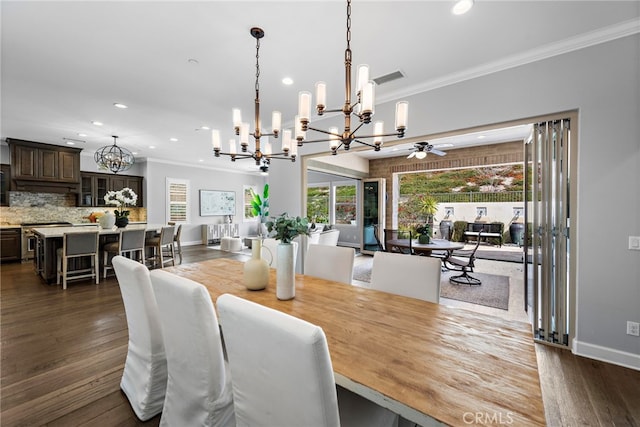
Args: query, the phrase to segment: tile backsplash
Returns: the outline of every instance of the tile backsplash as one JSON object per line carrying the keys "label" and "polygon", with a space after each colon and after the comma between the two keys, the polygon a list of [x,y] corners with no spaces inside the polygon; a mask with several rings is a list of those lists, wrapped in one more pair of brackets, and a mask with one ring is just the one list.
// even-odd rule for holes
{"label": "tile backsplash", "polygon": [[[66,194],[46,193],[18,192],[11,191],[9,195],[9,207],[0,207],[0,225],[13,225],[25,222],[53,222],[64,221],[76,224],[83,223],[89,223],[88,216],[93,212],[102,212],[108,210],[114,210],[116,206],[104,207],[76,207],[76,195],[70,193]],[[146,208],[129,207],[131,221],[146,221]]]}

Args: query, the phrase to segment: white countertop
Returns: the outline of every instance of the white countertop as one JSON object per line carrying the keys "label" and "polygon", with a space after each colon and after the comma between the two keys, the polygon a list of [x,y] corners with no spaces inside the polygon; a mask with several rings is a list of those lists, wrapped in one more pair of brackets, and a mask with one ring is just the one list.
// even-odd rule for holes
{"label": "white countertop", "polygon": [[[57,227],[44,227],[40,228],[36,227],[32,228],[34,232],[44,238],[51,238],[62,237],[66,233],[75,233],[91,231],[94,229],[98,231],[100,235],[117,234],[123,229],[115,227],[108,229],[103,229],[97,224],[88,224],[81,226]],[[165,224],[130,224],[124,229],[129,230],[137,230],[141,229],[149,231],[159,231]]]}

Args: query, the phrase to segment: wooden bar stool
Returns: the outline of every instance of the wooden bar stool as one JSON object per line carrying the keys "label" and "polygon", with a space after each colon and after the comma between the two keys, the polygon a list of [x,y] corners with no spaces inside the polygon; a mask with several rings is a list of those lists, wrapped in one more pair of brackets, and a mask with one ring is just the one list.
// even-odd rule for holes
{"label": "wooden bar stool", "polygon": [[110,258],[116,255],[128,256],[130,258],[138,260],[140,263],[145,264],[145,232],[144,228],[139,230],[121,230],[118,241],[104,244],[102,249],[103,253],[102,266],[103,264],[103,278],[107,278],[107,269],[113,269],[113,267],[110,263]]}
{"label": "wooden bar stool", "polygon": [[147,261],[151,262],[153,267],[159,265],[162,269],[166,263],[171,261],[173,266],[175,266],[174,232],[175,228],[174,226],[167,226],[162,227],[160,235],[157,237],[147,238],[145,242],[145,247],[153,248],[153,254]]}
{"label": "wooden bar stool", "polygon": [[[99,285],[99,267],[98,256],[99,252],[98,243],[98,231],[90,232],[63,233],[63,246],[56,251],[57,257],[57,268],[56,283],[60,285],[60,279],[62,278],[63,289],[67,289],[67,280],[95,277],[95,283]],[[82,262],[82,258],[90,258],[90,268],[83,268]],[[74,260],[74,267],[80,267],[69,269],[69,262]]]}

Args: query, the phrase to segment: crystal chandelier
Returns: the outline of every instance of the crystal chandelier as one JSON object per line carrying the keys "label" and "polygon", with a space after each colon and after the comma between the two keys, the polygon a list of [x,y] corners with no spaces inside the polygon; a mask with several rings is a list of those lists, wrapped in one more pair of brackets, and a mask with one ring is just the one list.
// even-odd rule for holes
{"label": "crystal chandelier", "polygon": [[[390,136],[403,137],[407,126],[408,110],[408,102],[402,100],[396,104],[395,119],[395,132],[385,134],[383,122],[379,121],[374,124],[373,134],[367,135],[356,135],[357,131],[365,124],[369,124],[374,113],[374,82],[369,80],[369,69],[367,65],[360,65],[358,68],[356,84],[356,102],[352,104],[351,97],[352,84],[351,79],[351,66],[352,52],[350,47],[351,35],[351,0],[347,0],[347,47],[345,51],[345,100],[343,108],[326,110],[326,82],[316,82],[316,112],[320,117],[326,112],[342,112],[344,116],[344,129],[341,134],[337,127],[331,127],[327,131],[310,126],[311,98],[311,93],[305,91],[299,92],[298,113],[296,120],[295,138],[299,147],[305,143],[328,142],[333,155],[337,154],[338,149],[342,146],[345,151],[349,150],[352,142],[356,142],[371,147],[378,152],[383,144],[383,137]],[[320,139],[305,140],[308,129],[328,135]],[[352,116],[358,117],[360,124],[353,129],[351,123]],[[363,141],[363,139],[372,139],[372,142]]]}
{"label": "crystal chandelier", "polygon": [[100,169],[107,169],[114,173],[125,171],[131,168],[135,161],[134,155],[127,149],[117,146],[116,139],[117,141],[118,136],[112,136],[114,139],[113,145],[108,145],[97,150],[94,155],[94,159]]}
{"label": "crystal chandelier", "polygon": [[[264,31],[260,28],[254,27],[249,31],[256,40],[255,111],[255,130],[251,134],[249,128],[249,123],[242,122],[240,109],[232,110],[235,134],[239,135],[240,145],[240,152],[238,152],[235,138],[229,141],[229,152],[222,152],[219,130],[212,130],[212,143],[215,157],[222,155],[230,156],[232,161],[239,159],[253,159],[258,166],[262,165],[261,169],[269,164],[271,159],[283,159],[295,161],[297,154],[297,146],[292,140],[292,132],[288,130],[283,130],[281,152],[273,153],[272,146],[268,139],[269,135],[278,138],[281,125],[281,113],[277,111],[272,112],[272,133],[265,133],[261,131],[259,83],[260,68],[259,59],[260,39],[264,37]],[[255,144],[252,152],[249,148],[249,135],[254,137]],[[261,137],[266,137],[264,147],[261,146]]]}

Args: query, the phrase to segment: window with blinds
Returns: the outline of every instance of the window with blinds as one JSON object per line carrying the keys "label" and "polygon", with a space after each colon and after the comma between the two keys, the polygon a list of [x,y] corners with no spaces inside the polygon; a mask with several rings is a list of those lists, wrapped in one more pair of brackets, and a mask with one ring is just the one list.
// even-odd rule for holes
{"label": "window with blinds", "polygon": [[167,208],[168,210],[167,215],[168,221],[177,222],[187,222],[187,212],[189,201],[189,193],[188,189],[189,183],[187,180],[182,180],[167,178],[167,196],[168,204]]}

